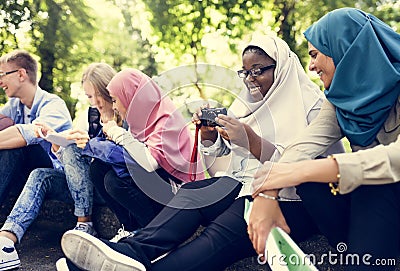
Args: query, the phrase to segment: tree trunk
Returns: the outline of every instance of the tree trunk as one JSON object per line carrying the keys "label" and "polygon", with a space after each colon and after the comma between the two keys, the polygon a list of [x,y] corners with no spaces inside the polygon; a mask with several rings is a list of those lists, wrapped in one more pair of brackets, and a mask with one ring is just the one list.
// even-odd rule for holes
{"label": "tree trunk", "polygon": [[41,77],[39,81],[39,86],[43,89],[51,93],[54,93],[53,70],[55,66],[56,59],[55,58],[55,49],[57,37],[57,31],[61,9],[55,2],[51,0],[47,0],[46,2],[48,6],[48,20],[47,24],[43,28],[43,41],[39,43],[38,53],[40,57],[41,69]]}

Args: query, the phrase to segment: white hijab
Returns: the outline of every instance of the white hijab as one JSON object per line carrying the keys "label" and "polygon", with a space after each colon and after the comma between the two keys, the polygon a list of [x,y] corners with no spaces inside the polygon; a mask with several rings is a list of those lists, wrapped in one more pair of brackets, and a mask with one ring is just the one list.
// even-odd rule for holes
{"label": "white hijab", "polygon": [[296,54],[291,51],[286,43],[279,38],[270,36],[263,36],[250,42],[245,49],[250,46],[255,46],[260,48],[277,62],[274,73],[274,82],[268,92],[262,100],[258,101],[254,101],[247,88],[243,90],[231,105],[230,110],[233,114],[243,122],[251,126],[258,135],[268,140],[276,146],[281,154],[285,147],[293,140],[294,136],[304,129],[308,125],[307,121],[307,117],[309,113],[319,100],[323,98],[323,94],[319,87],[309,79],[300,63]]}

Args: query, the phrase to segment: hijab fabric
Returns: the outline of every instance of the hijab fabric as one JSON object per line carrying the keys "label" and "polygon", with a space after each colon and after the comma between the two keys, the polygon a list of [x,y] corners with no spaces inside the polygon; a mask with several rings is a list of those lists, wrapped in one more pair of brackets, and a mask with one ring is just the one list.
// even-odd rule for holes
{"label": "hijab fabric", "polygon": [[389,114],[390,110],[394,105],[400,93],[400,35],[394,31],[387,25],[375,17],[360,10],[352,8],[341,8],[328,13],[306,30],[304,34],[308,41],[323,54],[332,58],[336,69],[330,88],[324,91],[327,99],[336,106],[336,112],[339,124],[343,133],[353,145],[368,146],[375,140],[376,136]]}
{"label": "hijab fabric", "polygon": [[238,98],[232,104],[230,109],[241,121],[250,125],[257,134],[273,143],[281,153],[297,133],[301,131],[308,125],[307,120],[308,114],[318,101],[324,97],[318,86],[309,79],[300,63],[296,54],[292,52],[286,43],[281,39],[277,37],[267,36],[262,36],[251,41],[244,50],[251,46],[255,46],[260,48],[272,58],[276,63],[274,74],[274,82],[267,94],[259,101],[254,101],[247,88],[240,93]]}
{"label": "hijab fabric", "polygon": [[[146,145],[160,166],[166,170],[170,174],[184,182],[190,181],[189,170],[191,151],[193,145],[193,141],[189,130],[185,123],[184,118],[168,96],[164,94],[157,84],[146,75],[140,71],[135,69],[125,69],[115,75],[109,83],[107,87],[111,95],[116,96],[127,110],[125,120],[128,123],[130,131],[135,138]],[[197,179],[203,179],[204,177],[201,165],[198,165]]]}

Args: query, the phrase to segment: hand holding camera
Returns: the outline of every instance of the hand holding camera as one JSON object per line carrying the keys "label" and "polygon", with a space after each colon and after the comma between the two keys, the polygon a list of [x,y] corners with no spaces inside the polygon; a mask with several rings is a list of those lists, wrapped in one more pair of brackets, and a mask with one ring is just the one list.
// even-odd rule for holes
{"label": "hand holding camera", "polygon": [[220,125],[215,122],[215,118],[220,114],[227,114],[227,110],[224,108],[209,108],[208,103],[197,110],[193,115],[192,119],[192,123],[199,127],[200,127],[202,142],[206,145],[212,145],[218,137],[218,133],[216,129]]}
{"label": "hand holding camera", "polygon": [[231,142],[231,144],[234,144],[250,150],[249,139],[249,135],[253,135],[254,133],[250,126],[244,123],[232,116],[220,115],[217,120],[220,126],[216,126],[215,128],[221,136],[224,139]]}
{"label": "hand holding camera", "polygon": [[227,115],[227,109],[225,108],[204,108],[202,109],[201,110],[201,114],[200,118],[201,122],[201,125],[204,126],[212,127],[221,126],[220,124],[215,121],[215,118],[218,117],[219,114]]}
{"label": "hand holding camera", "polygon": [[[254,133],[251,128],[234,117],[230,116],[227,116],[227,108],[215,108],[203,107],[193,114],[192,122],[197,125],[201,126],[201,130],[202,140],[203,144],[208,145],[215,141],[219,132],[222,138],[242,147],[249,149],[248,132]],[[214,121],[218,117],[218,122]],[[207,140],[210,143],[206,143]]]}

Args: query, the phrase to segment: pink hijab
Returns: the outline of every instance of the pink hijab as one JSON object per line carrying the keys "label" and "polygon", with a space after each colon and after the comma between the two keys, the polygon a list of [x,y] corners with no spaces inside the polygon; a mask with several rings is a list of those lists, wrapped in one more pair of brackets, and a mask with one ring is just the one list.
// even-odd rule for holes
{"label": "pink hijab", "polygon": [[[175,106],[169,97],[163,93],[159,86],[145,74],[138,70],[134,69],[124,69],[115,75],[109,83],[107,87],[111,95],[118,97],[121,102],[127,110],[125,120],[129,126],[130,131],[135,138],[141,142],[145,143],[149,150],[160,166],[173,176],[184,182],[190,182],[189,168],[191,153],[193,145],[192,137],[181,113]],[[197,180],[204,179],[203,170],[199,164],[197,171]]]}

